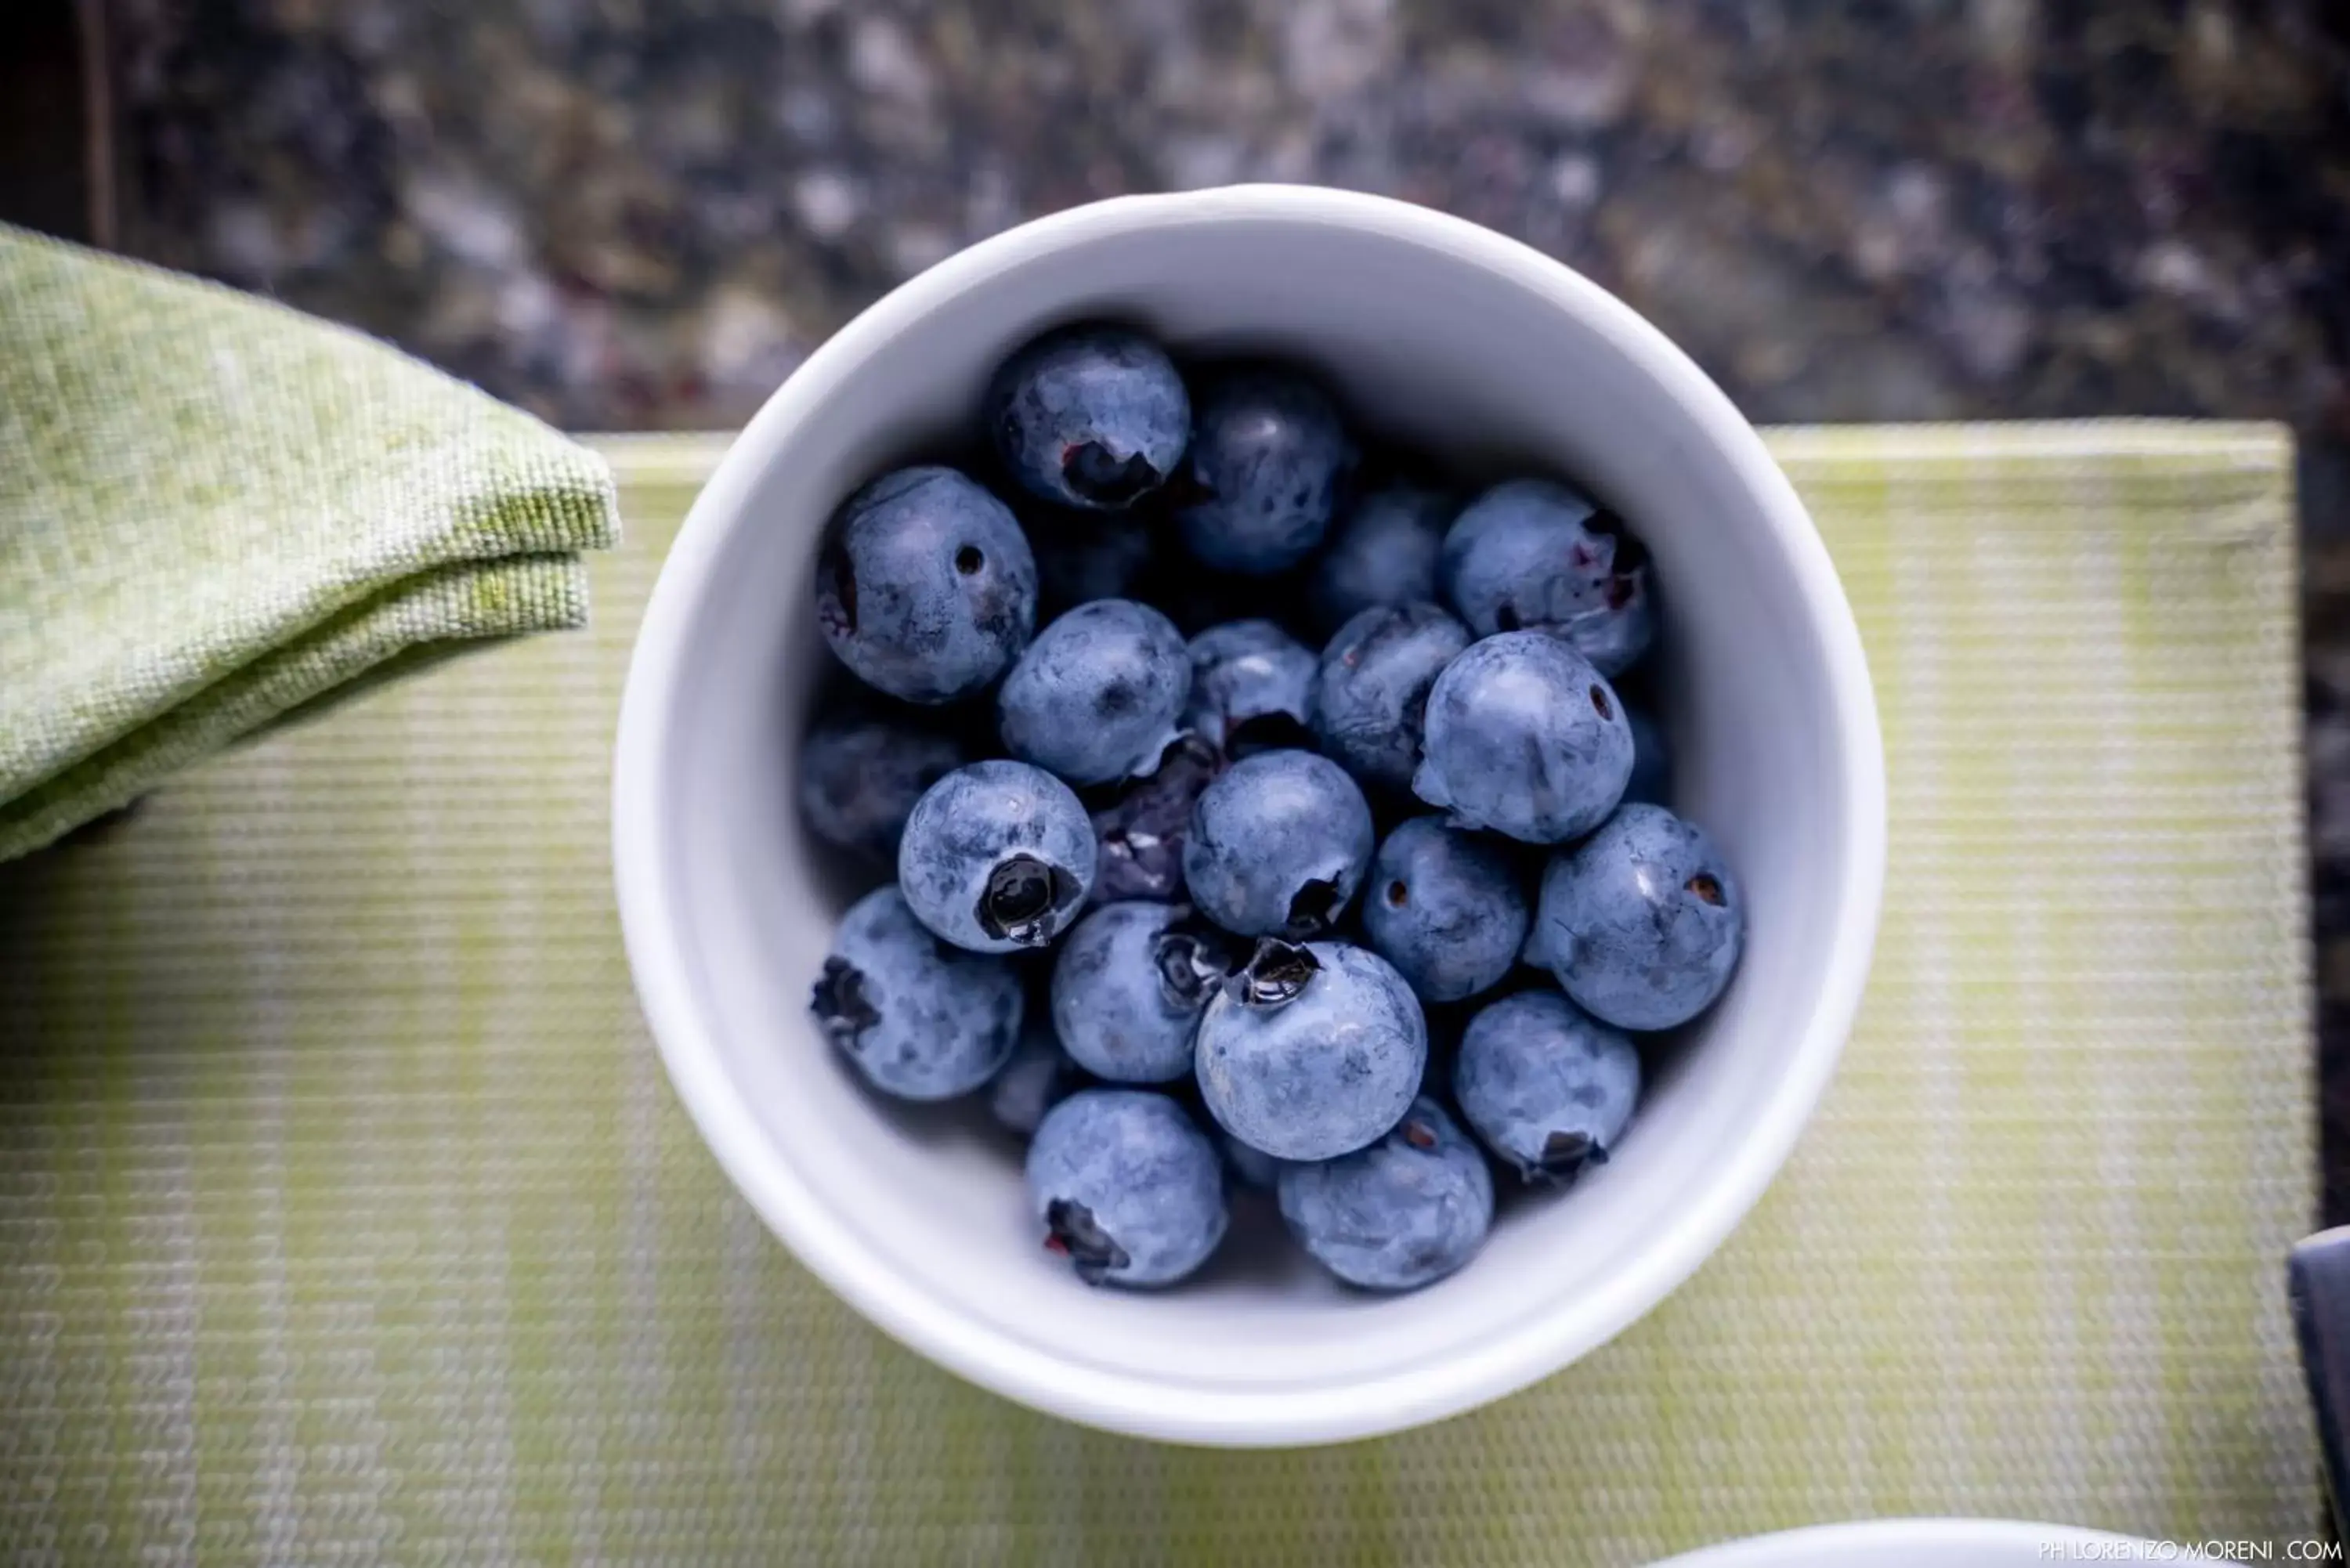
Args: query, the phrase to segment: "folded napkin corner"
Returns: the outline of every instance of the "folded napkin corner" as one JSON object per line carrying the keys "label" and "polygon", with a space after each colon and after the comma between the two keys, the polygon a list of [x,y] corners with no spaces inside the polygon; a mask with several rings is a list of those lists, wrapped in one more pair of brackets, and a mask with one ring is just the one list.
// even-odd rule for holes
{"label": "folded napkin corner", "polygon": [[465,649],[585,622],[588,597],[580,552],[616,545],[620,524],[613,475],[603,457],[528,415],[366,336],[214,285],[0,225],[0,861],[24,855],[141,795],[171,774],[250,735]]}

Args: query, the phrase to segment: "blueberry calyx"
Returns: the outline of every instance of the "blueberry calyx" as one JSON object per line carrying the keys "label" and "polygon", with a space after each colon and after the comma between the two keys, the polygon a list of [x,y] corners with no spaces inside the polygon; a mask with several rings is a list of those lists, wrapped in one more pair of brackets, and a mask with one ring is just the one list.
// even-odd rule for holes
{"label": "blueberry calyx", "polygon": [[1285,924],[1287,934],[1299,939],[1321,934],[1330,927],[1346,899],[1336,878],[1315,878],[1305,881],[1292,898]]}
{"label": "blueberry calyx", "polygon": [[1084,889],[1066,869],[1029,855],[1017,853],[1003,859],[991,870],[975,911],[979,926],[991,938],[1037,947],[1048,943],[1054,933],[1053,912],[1076,899]]}
{"label": "blueberry calyx", "polygon": [[[1158,836],[1141,827],[1117,827],[1106,831],[1098,843],[1102,855],[1122,866],[1138,867],[1133,874],[1141,879],[1141,891],[1150,894],[1161,894],[1173,891],[1172,880],[1166,876],[1139,868],[1142,857],[1157,852],[1165,842]],[[1127,879],[1120,876],[1117,880],[1121,884]]]}
{"label": "blueberry calyx", "polygon": [[1101,860],[1095,891],[1099,898],[1167,898],[1180,890],[1180,846],[1193,800],[1221,764],[1215,750],[1196,735],[1186,732],[1163,748],[1156,772],[1128,783],[1113,804],[1093,815]]}
{"label": "blueberry calyx", "polygon": [[822,973],[812,989],[811,1005],[828,1038],[839,1048],[854,1049],[862,1032],[880,1023],[880,1015],[865,993],[864,975],[856,966],[837,955],[826,959]]}
{"label": "blueberry calyx", "polygon": [[1089,1208],[1075,1201],[1055,1198],[1046,1203],[1047,1249],[1067,1255],[1080,1279],[1088,1284],[1098,1284],[1110,1272],[1127,1267],[1130,1257],[1098,1224]]}
{"label": "blueberry calyx", "polygon": [[1647,551],[1637,536],[1627,532],[1621,519],[1612,512],[1602,508],[1586,519],[1584,526],[1590,533],[1610,539],[1613,549],[1609,576],[1603,592],[1609,610],[1621,611],[1637,593],[1637,577],[1647,564]]}
{"label": "blueberry calyx", "polygon": [[1101,847],[1131,858],[1159,846],[1164,842],[1161,837],[1145,828],[1130,826],[1107,828],[1100,841]]}
{"label": "blueberry calyx", "polygon": [[1159,940],[1153,955],[1164,994],[1170,1004],[1181,1010],[1197,1010],[1232,971],[1233,954],[1218,935],[1195,927],[1170,929]]}
{"label": "blueberry calyx", "polygon": [[1588,1166],[1604,1165],[1608,1158],[1604,1147],[1584,1132],[1553,1131],[1546,1137],[1536,1161],[1524,1173],[1529,1181],[1555,1181],[1571,1178]]}
{"label": "blueberry calyx", "polygon": [[1439,1141],[1437,1134],[1427,1123],[1417,1118],[1408,1118],[1399,1129],[1406,1143],[1415,1149],[1424,1151],[1435,1149]]}
{"label": "blueberry calyx", "polygon": [[1248,963],[1225,981],[1228,991],[1244,1005],[1274,1009],[1298,997],[1323,965],[1306,947],[1271,937],[1261,938]]}
{"label": "blueberry calyx", "polygon": [[1719,907],[1726,902],[1720,881],[1710,874],[1700,872],[1688,878],[1684,885],[1685,889],[1706,904]]}
{"label": "blueberry calyx", "polygon": [[1071,493],[1097,505],[1112,508],[1124,507],[1159,485],[1162,476],[1139,452],[1120,459],[1100,441],[1087,441],[1066,448],[1063,460],[1063,480]]}

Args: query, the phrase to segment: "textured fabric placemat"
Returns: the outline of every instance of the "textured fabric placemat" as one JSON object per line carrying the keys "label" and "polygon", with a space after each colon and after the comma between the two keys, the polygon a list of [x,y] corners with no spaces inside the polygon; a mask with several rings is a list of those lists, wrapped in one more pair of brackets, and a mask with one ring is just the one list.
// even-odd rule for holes
{"label": "textured fabric placemat", "polygon": [[1891,761],[1892,874],[1873,988],[1843,1071],[1793,1162],[1750,1220],[1690,1284],[1618,1341],[1530,1392],[1430,1430],[1345,1449],[1253,1456],[1175,1450],[1079,1431],[975,1391],[882,1339],[798,1269],[735,1198],[676,1106],[632,1003],[607,882],[607,746],[635,614],[711,446],[612,441],[632,538],[593,567],[600,612],[588,634],[508,648],[279,733],[189,774],[112,835],[0,872],[0,1549],[87,1561],[430,1561],[1621,1563],[1740,1532],[1859,1515],[1939,1511],[2046,1518],[2181,1539],[2304,1537],[2320,1506],[2282,1303],[2282,1250],[2309,1222],[2314,1189],[2287,441],[2262,427],[2095,426],[1778,432],[1773,441],[1825,531],[1858,610],[1878,683]]}
{"label": "textured fabric placemat", "polygon": [[587,581],[575,553],[613,542],[612,481],[597,456],[529,416],[365,336],[228,289],[0,225],[0,861],[23,854],[130,800],[172,772],[303,708],[468,646],[581,622]]}

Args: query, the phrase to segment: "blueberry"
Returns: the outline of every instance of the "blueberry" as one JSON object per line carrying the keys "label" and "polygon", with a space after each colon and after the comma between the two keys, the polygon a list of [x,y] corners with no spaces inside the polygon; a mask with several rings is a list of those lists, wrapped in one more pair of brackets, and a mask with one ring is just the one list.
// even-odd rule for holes
{"label": "blueberry", "polygon": [[1227,1165],[1240,1184],[1253,1189],[1270,1192],[1275,1189],[1283,1162],[1228,1133],[1222,1134],[1222,1146]]}
{"label": "blueberry", "polygon": [[1323,1160],[1364,1147],[1394,1126],[1409,1106],[1420,1080],[1428,1044],[1420,1006],[1401,976],[1375,953],[1335,941],[1296,946],[1268,938],[1210,1002],[1198,1031],[1197,1070],[1205,1105],[1222,1128],[1259,1149],[1284,1159]]}
{"label": "blueberry", "polygon": [[1035,628],[1037,585],[1031,548],[1009,510],[986,490],[951,468],[927,466],[899,470],[876,480],[848,498],[834,519],[816,572],[816,609],[828,645],[847,667],[871,686],[910,701],[938,704],[969,695],[993,682],[1022,651]]}
{"label": "blueberry", "polygon": [[1309,587],[1309,603],[1321,628],[1330,632],[1369,607],[1437,599],[1439,550],[1458,503],[1444,492],[1400,482],[1369,492],[1355,502],[1335,526],[1330,542],[1315,567]]}
{"label": "blueberry", "polygon": [[981,953],[1045,946],[1076,919],[1093,880],[1097,854],[1092,826],[1076,795],[1060,780],[1027,763],[994,759],[973,763],[946,775],[920,799],[910,817],[899,851],[899,878],[908,903],[924,925],[958,946]]}
{"label": "blueberry", "polygon": [[1399,791],[1409,788],[1422,753],[1424,715],[1429,694],[1442,670],[1471,643],[1465,628],[1440,607],[1425,601],[1367,608],[1347,621],[1325,649],[1318,664],[1313,695],[1313,727],[1324,748],[1364,781]]}
{"label": "blueberry", "polygon": [[1636,662],[1653,640],[1656,622],[1646,552],[1616,516],[1568,487],[1544,480],[1523,479],[1496,485],[1470,504],[1453,523],[1443,542],[1439,571],[1446,598],[1479,636],[1537,628],[1562,636],[1607,676],[1617,675]]}
{"label": "blueberry", "polygon": [[1216,625],[1192,638],[1188,648],[1194,675],[1183,724],[1229,757],[1311,742],[1306,728],[1310,691],[1315,669],[1315,656],[1270,619],[1248,619]]}
{"label": "blueberry", "polygon": [[1740,885],[1706,834],[1659,805],[1629,805],[1582,845],[1554,858],[1544,872],[1528,956],[1553,971],[1565,992],[1586,1012],[1620,1028],[1645,1031],[1670,1028],[1695,1017],[1721,994],[1736,965],[1742,947],[1743,907]]}
{"label": "blueberry", "polygon": [[1673,756],[1669,742],[1662,727],[1641,705],[1627,702],[1624,712],[1632,736],[1634,758],[1632,769],[1623,797],[1624,802],[1669,805],[1672,793]]}
{"label": "blueberry", "polygon": [[1152,574],[1159,549],[1150,519],[1139,512],[1087,513],[1031,503],[1021,510],[1021,523],[1032,546],[1038,573],[1040,614],[1047,618],[1096,599],[1132,597]]}
{"label": "blueberry", "polygon": [[1020,1033],[1024,1002],[1019,973],[1003,960],[971,954],[941,942],[920,922],[896,888],[879,888],[848,909],[811,995],[811,1010],[822,1030],[875,1087],[901,1098],[939,1101],[982,1086],[1003,1064]]}
{"label": "blueberry", "polygon": [[1186,735],[1166,750],[1155,773],[1128,784],[1116,800],[1091,816],[1098,847],[1094,896],[1102,900],[1141,899],[1171,900],[1183,893],[1182,850],[1197,800],[1217,774],[1221,759],[1202,740]]}
{"label": "blueberry", "polygon": [[1356,457],[1336,410],[1320,390],[1295,374],[1260,369],[1228,375],[1212,385],[1201,401],[1183,472],[1171,490],[1178,521],[1189,548],[1201,562],[1223,571],[1261,576],[1301,563],[1319,545],[1328,528],[1341,486]]}
{"label": "blueberry", "polygon": [[1118,902],[1093,910],[1073,929],[1058,951],[1051,982],[1051,1011],[1055,1032],[1073,1061],[1099,1078],[1117,1083],[1161,1083],[1181,1078],[1192,1069],[1194,1033],[1202,1010],[1239,958],[1231,939],[1192,919],[1188,909],[1157,902]]}
{"label": "blueberry", "polygon": [[1087,509],[1121,509],[1159,486],[1174,472],[1191,436],[1191,406],[1181,377],[1159,346],[1138,332],[1112,326],[1075,326],[1050,331],[1024,346],[998,369],[985,395],[984,416],[990,438],[1005,467],[1023,488],[1044,500]]}
{"label": "blueberry", "polygon": [[1289,1228],[1311,1254],[1342,1280],[1367,1290],[1401,1291],[1426,1285],[1458,1270],[1477,1252],[1490,1230],[1494,1201],[1491,1173],[1477,1147],[1434,1101],[1420,1097],[1386,1137],[1359,1151],[1319,1164],[1285,1166],[1279,1174],[1279,1203]]}
{"label": "blueberry", "polygon": [[1619,702],[1604,677],[1565,642],[1541,632],[1526,631],[1492,636],[1476,643],[1444,670],[1427,698],[1423,762],[1411,784],[1419,797],[1448,812],[1454,826],[1490,829],[1529,843],[1556,843],[1580,836],[1599,825],[1620,800],[1632,767],[1632,739]]}
{"label": "blueberry", "polygon": [[893,862],[908,815],[924,791],[965,761],[962,750],[952,739],[897,717],[852,713],[817,723],[805,737],[799,758],[799,803],[803,822],[821,840],[879,861]]}
{"label": "blueberry", "polygon": [[1087,1284],[1159,1285],[1183,1279],[1204,1262],[1222,1238],[1228,1220],[1217,1151],[1180,1106],[1163,1095],[1139,1090],[1095,1088],[1075,1094],[1047,1112],[1028,1150],[1024,1173],[1033,1212],[1046,1230],[1046,1247],[1067,1257]]}
{"label": "blueberry", "polygon": [[1230,930],[1244,935],[1315,936],[1336,925],[1358,887],[1375,844],[1371,815],[1359,788],[1334,762],[1306,751],[1274,751],[1243,759],[1217,779],[1198,798],[1183,849],[1183,871],[1191,899],[1204,914]]}
{"label": "blueberry", "polygon": [[1454,1093],[1464,1115],[1483,1142],[1531,1183],[1570,1179],[1587,1164],[1604,1163],[1631,1116],[1641,1085],[1638,1052],[1622,1033],[1595,1020],[1557,992],[1543,988],[1518,992],[1479,1011],[1464,1033],[1454,1068]]}
{"label": "blueberry", "polygon": [[1425,1002],[1454,1002],[1482,992],[1500,981],[1515,963],[1527,931],[1530,912],[1511,860],[1497,844],[1449,826],[1432,815],[1409,820],[1398,826],[1380,846],[1368,875],[1361,920],[1368,945],[1398,969]]}
{"label": "blueberry", "polygon": [[1047,1020],[1032,1019],[1011,1056],[989,1087],[989,1109],[994,1120],[1005,1129],[1025,1137],[1034,1134],[1048,1109],[1082,1085],[1084,1075],[1063,1050]]}
{"label": "blueberry", "polygon": [[1173,738],[1189,691],[1192,671],[1181,635],[1161,613],[1133,600],[1104,599],[1077,607],[1048,624],[1016,663],[999,693],[998,709],[1003,740],[1013,753],[1079,785],[1105,783],[1150,769]]}

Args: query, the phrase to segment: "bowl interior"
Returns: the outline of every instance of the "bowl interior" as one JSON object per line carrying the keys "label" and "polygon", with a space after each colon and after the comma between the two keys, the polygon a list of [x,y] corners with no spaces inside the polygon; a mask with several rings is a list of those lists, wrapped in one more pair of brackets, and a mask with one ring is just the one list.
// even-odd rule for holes
{"label": "bowl interior", "polygon": [[[1612,1333],[1679,1279],[1752,1198],[1811,1106],[1846,1023],[1832,976],[1852,942],[1856,794],[1848,679],[1841,713],[1808,524],[1757,448],[1721,440],[1728,405],[1652,333],[1594,288],[1465,225],[1191,197],[1130,202],[1121,221],[1033,225],[911,285],[835,339],[756,421],[691,524],[700,558],[661,607],[674,646],[647,700],[662,712],[644,799],[660,803],[648,853],[679,984],[665,1040],[690,1104],[729,1096],[749,1118],[719,1151],[764,1211],[837,1286],[966,1372],[1017,1362],[1062,1369],[1077,1415],[1148,1427],[1113,1397],[1084,1408],[1086,1380],[1232,1407],[1415,1376],[1489,1396],[1528,1345],[1551,1345],[1554,1365]],[[827,659],[810,622],[811,561],[827,516],[846,492],[893,461],[961,440],[991,368],[1045,325],[1093,315],[1136,320],[1189,354],[1277,353],[1318,369],[1372,439],[1391,434],[1482,475],[1523,469],[1571,475],[1619,511],[1652,549],[1669,628],[1660,695],[1679,748],[1679,805],[1714,833],[1747,887],[1752,928],[1742,971],[1723,1002],[1659,1062],[1642,1109],[1616,1158],[1561,1199],[1512,1202],[1482,1257],[1450,1282],[1397,1299],[1346,1292],[1285,1246],[1242,1243],[1195,1285],[1157,1295],[1087,1290],[1037,1244],[1012,1147],[970,1111],[908,1111],[864,1093],[811,1028],[804,1008],[845,893],[800,835],[791,808],[796,736]],[[1685,1227],[1715,1226],[1692,1252]]]}

